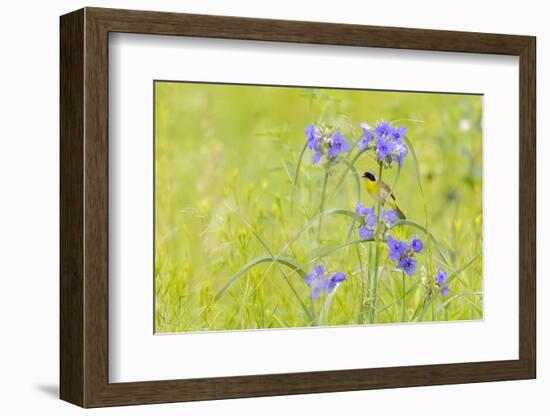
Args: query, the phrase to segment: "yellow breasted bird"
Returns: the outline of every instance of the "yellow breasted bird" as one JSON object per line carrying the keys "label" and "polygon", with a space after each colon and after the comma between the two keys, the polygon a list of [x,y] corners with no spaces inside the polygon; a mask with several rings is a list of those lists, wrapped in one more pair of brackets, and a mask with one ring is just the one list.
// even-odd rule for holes
{"label": "yellow breasted bird", "polygon": [[377,201],[380,199],[381,206],[387,205],[390,209],[395,211],[397,215],[401,220],[406,218],[402,211],[398,207],[396,199],[391,191],[390,187],[382,181],[378,180],[377,176],[371,171],[366,171],[363,176],[367,192]]}

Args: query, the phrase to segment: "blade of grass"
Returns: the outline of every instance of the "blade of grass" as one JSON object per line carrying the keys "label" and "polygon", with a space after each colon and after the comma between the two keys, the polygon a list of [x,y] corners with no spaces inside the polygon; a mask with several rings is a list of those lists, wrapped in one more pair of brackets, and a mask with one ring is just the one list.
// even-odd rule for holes
{"label": "blade of grass", "polygon": [[353,211],[345,209],[335,208],[331,208],[321,213],[310,219],[308,223],[300,230],[297,233],[291,240],[286,243],[279,254],[280,255],[284,254],[288,248],[302,236],[306,232],[318,222],[318,216],[339,215],[346,216],[353,219],[357,221],[361,219],[359,215]]}
{"label": "blade of grass", "polygon": [[[420,190],[422,198],[423,203],[426,226],[429,235],[430,226],[427,206],[423,188],[418,160],[415,149],[412,143],[408,137],[404,137],[405,142],[410,150],[413,160],[418,183]],[[428,256],[427,268],[428,270],[428,276],[432,276],[432,239],[429,238],[427,246]],[[433,279],[429,279],[431,293],[433,293],[435,288],[435,284]],[[433,306],[433,303],[429,302],[432,308],[432,319],[435,318]]]}
{"label": "blade of grass", "polygon": [[[306,313],[309,317],[313,320],[314,315],[312,315],[313,311],[310,311],[304,303],[286,274],[277,260],[278,258],[275,257],[267,244],[255,230],[247,223],[246,223],[249,228],[254,235],[260,243],[266,250],[271,257],[274,262],[281,273],[284,279]],[[305,276],[302,277],[305,279]]]}
{"label": "blade of grass", "polygon": [[[370,312],[369,321],[371,324],[375,322],[376,318],[376,308],[377,296],[378,282],[379,270],[378,266],[379,262],[380,240],[380,234],[379,232],[381,224],[381,191],[382,187],[379,186],[376,208],[377,225],[375,230],[374,263],[374,270],[370,284],[369,290],[372,303],[371,314]],[[382,164],[380,161],[379,164],[378,181],[382,184],[382,177],[383,169]]]}
{"label": "blade of grass", "polygon": [[[435,309],[435,315],[437,316],[443,308],[444,308],[453,301],[462,297],[471,296],[483,296],[482,292],[464,292],[466,293],[462,293],[455,295],[440,305]],[[468,299],[466,298],[467,301],[471,302],[471,303],[476,310],[481,314],[482,310],[476,305]]]}
{"label": "blade of grass", "polygon": [[308,264],[314,263],[322,258],[327,256],[335,252],[355,244],[366,243],[370,242],[370,243],[374,242],[374,239],[365,239],[363,240],[355,240],[351,242],[346,243],[329,249],[308,261],[307,265]]}
{"label": "blade of grass", "polygon": [[[401,303],[401,299],[398,299],[396,300],[390,304],[389,304],[383,308],[380,309],[376,312],[379,313],[383,312],[387,309],[398,304],[400,301]],[[418,283],[416,280],[408,289],[406,292],[406,296],[407,296],[415,290],[418,284]]]}
{"label": "blade of grass", "polygon": [[424,227],[412,220],[407,219],[405,220],[398,220],[388,229],[391,230],[396,227],[401,226],[410,226],[415,228],[422,232],[432,240],[435,244],[440,256],[444,262],[448,267],[452,268],[445,256],[441,248],[442,244]]}
{"label": "blade of grass", "polygon": [[402,271],[402,303],[401,320],[402,322],[406,322],[406,283],[405,273],[406,272]]}
{"label": "blade of grass", "polygon": [[292,260],[285,258],[278,257],[274,259],[272,256],[262,256],[254,259],[245,265],[234,274],[217,294],[214,298],[215,300],[219,300],[227,291],[236,280],[245,273],[252,268],[260,264],[270,262],[276,262],[289,268],[293,271],[299,274],[304,280],[307,275],[306,271],[300,266]]}
{"label": "blade of grass", "polygon": [[319,208],[319,215],[318,213],[319,218],[317,234],[319,247],[320,245],[321,247],[321,235],[322,223],[323,215],[321,215],[324,211],[325,198],[327,185],[328,181],[328,176],[329,178],[328,172],[325,172],[323,180],[322,190]]}
{"label": "blade of grass", "polygon": [[302,162],[305,152],[307,148],[307,142],[306,142],[301,150],[296,169],[292,183],[292,188],[290,202],[290,213],[292,214],[293,210],[294,198],[297,185]]}
{"label": "blade of grass", "polygon": [[454,272],[445,282],[445,284],[441,286],[436,288],[432,295],[428,298],[423,307],[417,319],[418,322],[421,322],[428,307],[430,305],[433,303],[433,299],[439,295],[445,286],[450,284],[454,279],[471,265],[479,258],[479,255],[476,255],[461,267]]}

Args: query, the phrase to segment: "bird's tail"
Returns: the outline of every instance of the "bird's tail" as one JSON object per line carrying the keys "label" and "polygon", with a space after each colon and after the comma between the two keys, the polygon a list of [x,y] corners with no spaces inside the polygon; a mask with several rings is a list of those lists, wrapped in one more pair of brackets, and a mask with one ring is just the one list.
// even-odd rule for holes
{"label": "bird's tail", "polygon": [[401,211],[397,205],[396,204],[394,210],[395,210],[399,218],[405,220],[403,219],[407,219],[406,218],[405,214]]}

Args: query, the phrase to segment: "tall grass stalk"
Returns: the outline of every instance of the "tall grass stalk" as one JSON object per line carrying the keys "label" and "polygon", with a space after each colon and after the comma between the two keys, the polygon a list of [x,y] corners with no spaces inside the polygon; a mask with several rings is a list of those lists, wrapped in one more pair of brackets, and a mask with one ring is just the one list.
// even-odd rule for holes
{"label": "tall grass stalk", "polygon": [[[381,192],[381,185],[378,190],[378,195],[376,209],[377,222],[375,232],[375,242],[374,267],[370,284],[370,296],[372,305],[371,309],[369,322],[374,323],[376,319],[376,311],[377,291],[379,272],[378,268],[380,245],[380,233],[382,221],[381,220],[381,201],[382,197]],[[379,162],[378,182],[382,184],[382,178],[383,166],[381,162]]]}
{"label": "tall grass stalk", "polygon": [[406,280],[405,273],[402,269],[401,275],[402,273],[402,307],[401,322],[406,322],[406,294],[407,296],[406,287]]}
{"label": "tall grass stalk", "polygon": [[319,207],[319,214],[318,233],[317,237],[319,246],[321,246],[321,233],[323,216],[322,214],[324,210],[325,198],[326,194],[326,190],[329,176],[328,171],[325,171],[324,177],[323,180],[321,196]]}

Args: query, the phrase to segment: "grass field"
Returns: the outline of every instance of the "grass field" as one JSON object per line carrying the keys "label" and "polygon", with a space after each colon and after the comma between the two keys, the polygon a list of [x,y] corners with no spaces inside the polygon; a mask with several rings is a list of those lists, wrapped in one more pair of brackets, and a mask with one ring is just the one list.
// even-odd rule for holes
{"label": "grass field", "polygon": [[[250,329],[479,319],[483,318],[482,240],[482,97],[470,95],[415,93],[156,82],[155,87],[155,172],[156,176],[155,293],[155,332]],[[407,128],[406,141],[407,153],[400,168],[396,160],[388,167],[381,167],[375,150],[361,151],[357,144],[366,134],[359,123],[367,123],[373,129],[383,121]],[[381,220],[383,207],[367,193],[361,175],[369,169],[390,186],[407,219],[388,222]],[[352,149],[331,159],[327,152],[321,162],[314,164],[305,129],[313,122],[318,136],[328,128],[327,138],[336,130],[343,134]],[[390,257],[389,237],[411,243],[413,236],[422,240],[421,252],[407,251],[417,264],[411,276]],[[357,203],[373,208],[376,218],[373,238],[360,238],[359,229],[369,217],[356,214]],[[323,265],[326,276],[308,275],[318,265]],[[436,280],[445,274],[445,282]]]}

